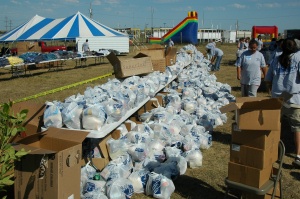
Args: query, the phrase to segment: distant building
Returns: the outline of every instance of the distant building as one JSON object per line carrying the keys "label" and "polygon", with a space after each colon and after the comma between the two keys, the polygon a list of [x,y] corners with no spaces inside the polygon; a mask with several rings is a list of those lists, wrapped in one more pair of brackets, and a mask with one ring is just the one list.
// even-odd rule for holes
{"label": "distant building", "polygon": [[[201,43],[206,43],[213,39],[217,42],[234,43],[240,39],[238,38],[245,37],[243,38],[250,37],[251,39],[251,31],[249,30],[238,30],[240,31],[232,30],[211,29],[207,28],[209,29],[198,29],[197,38],[200,44]],[[136,39],[141,41],[145,41],[147,42],[149,37],[154,37],[161,38],[166,34],[173,28],[169,27],[158,27],[150,28],[148,27],[144,29],[134,28],[114,28],[117,30],[128,34],[131,40],[132,39]]]}
{"label": "distant building", "polygon": [[200,29],[199,28],[197,37],[200,43],[208,42],[213,39],[217,42],[223,41],[222,40],[222,31],[224,30],[216,29]]}

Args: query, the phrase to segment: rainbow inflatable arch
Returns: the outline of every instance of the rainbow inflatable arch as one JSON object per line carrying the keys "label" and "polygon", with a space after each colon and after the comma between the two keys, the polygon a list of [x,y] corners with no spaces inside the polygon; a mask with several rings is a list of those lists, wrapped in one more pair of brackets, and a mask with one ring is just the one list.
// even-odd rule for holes
{"label": "rainbow inflatable arch", "polygon": [[161,38],[153,37],[150,38],[150,43],[152,44],[156,44],[167,43],[170,38],[176,43],[187,43],[194,44],[194,45],[198,43],[197,35],[198,31],[198,15],[196,11],[190,11],[189,13],[188,11],[188,16],[167,33]]}

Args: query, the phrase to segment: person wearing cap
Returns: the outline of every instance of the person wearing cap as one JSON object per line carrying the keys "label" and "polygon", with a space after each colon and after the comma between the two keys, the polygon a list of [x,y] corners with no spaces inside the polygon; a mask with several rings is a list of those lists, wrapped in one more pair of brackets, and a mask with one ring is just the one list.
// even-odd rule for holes
{"label": "person wearing cap", "polygon": [[220,69],[220,65],[222,58],[224,54],[222,50],[216,47],[211,43],[210,43],[206,45],[207,53],[208,54],[212,57],[211,58],[210,60],[212,65],[211,71],[219,71]]}

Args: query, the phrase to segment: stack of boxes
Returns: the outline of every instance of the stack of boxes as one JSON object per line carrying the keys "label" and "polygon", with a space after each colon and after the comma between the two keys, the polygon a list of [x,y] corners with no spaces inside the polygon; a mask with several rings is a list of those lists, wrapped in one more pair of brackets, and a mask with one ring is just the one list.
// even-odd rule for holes
{"label": "stack of boxes", "polygon": [[[235,117],[236,123],[233,123],[232,128],[232,137],[230,149],[230,160],[228,164],[228,179],[232,181],[258,188],[259,188],[267,182],[272,174],[276,170],[273,167],[274,162],[276,162],[278,158],[278,146],[280,139],[280,116],[281,102],[279,99],[261,98],[249,98],[245,97],[241,98],[237,98],[236,102],[220,108],[222,113],[235,110]],[[245,193],[243,198],[257,198],[260,196],[254,196]],[[264,199],[269,198],[271,194],[265,194],[267,195],[259,197]]]}

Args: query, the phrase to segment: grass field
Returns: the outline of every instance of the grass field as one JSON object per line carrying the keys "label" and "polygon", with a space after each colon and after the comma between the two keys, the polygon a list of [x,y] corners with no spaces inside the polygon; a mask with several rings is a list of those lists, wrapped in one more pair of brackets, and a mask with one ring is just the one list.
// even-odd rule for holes
{"label": "grass field", "polygon": [[[170,198],[175,199],[183,198],[196,199],[218,199],[224,198],[225,188],[224,180],[227,176],[231,135],[231,126],[234,117],[233,113],[228,113],[228,122],[222,126],[220,126],[212,131],[213,139],[213,144],[211,148],[203,151],[203,167],[195,169],[188,169],[185,175],[181,176],[174,181],[176,189]],[[88,66],[84,67],[74,68],[75,62],[70,60],[63,66],[63,70],[53,71],[48,71],[48,69],[42,68],[31,70],[31,74],[24,77],[15,78],[11,78],[11,72],[0,68],[0,104],[10,100],[17,100],[67,85],[93,78],[112,72],[112,67],[106,59],[100,64],[94,64],[94,60],[88,60]],[[236,78],[236,69],[233,65],[235,59],[236,45],[232,44],[222,44],[217,43],[217,46],[224,51],[224,56],[221,65],[221,70],[215,73],[218,82],[227,83],[232,86],[232,94],[237,97],[240,97],[240,87],[239,82]],[[300,198],[300,170],[295,168],[291,165],[293,158],[292,150],[288,150],[284,158],[283,173],[283,193],[285,199]],[[63,101],[67,97],[81,93],[88,87],[98,85],[107,82],[108,78],[104,78],[92,82],[75,87],[32,99],[30,100],[39,103],[43,103],[46,101],[59,100]],[[142,194],[134,194],[133,199],[146,198],[152,198]],[[134,55],[136,52],[132,51],[126,56],[119,56],[120,59],[125,59]],[[203,54],[205,45],[201,44],[197,47]],[[269,96],[268,92],[259,92],[257,96]],[[293,147],[293,143],[289,141],[287,148],[289,149]],[[114,79],[114,76],[109,77]]]}

